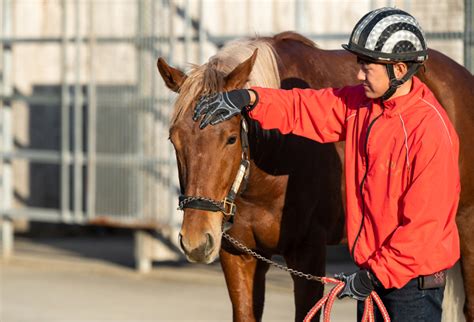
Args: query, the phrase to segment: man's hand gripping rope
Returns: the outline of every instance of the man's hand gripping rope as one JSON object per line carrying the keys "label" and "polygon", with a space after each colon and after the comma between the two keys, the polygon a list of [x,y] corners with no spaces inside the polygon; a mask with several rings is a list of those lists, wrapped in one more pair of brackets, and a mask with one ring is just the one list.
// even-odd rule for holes
{"label": "man's hand gripping rope", "polygon": [[[352,276],[352,282],[356,274],[360,272],[347,276],[343,274],[336,275],[337,278],[323,277],[321,278],[321,282],[325,284],[331,283],[336,284],[331,291],[318,301],[305,317],[304,322],[310,322],[319,310],[323,308],[323,322],[330,322],[330,314],[336,297],[342,297],[349,296],[355,298],[353,295],[349,294],[351,286],[351,280],[348,278]],[[385,322],[390,322],[390,318],[387,311],[380,298],[373,289],[365,299],[365,305],[362,318],[362,322],[375,322],[374,309],[374,301],[382,315]]]}

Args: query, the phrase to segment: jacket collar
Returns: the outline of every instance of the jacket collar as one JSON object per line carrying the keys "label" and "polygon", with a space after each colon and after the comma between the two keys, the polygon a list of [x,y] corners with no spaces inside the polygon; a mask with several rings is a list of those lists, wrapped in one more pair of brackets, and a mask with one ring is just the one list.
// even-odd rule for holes
{"label": "jacket collar", "polygon": [[425,89],[425,85],[415,75],[412,79],[412,87],[409,93],[402,96],[396,97],[388,100],[384,102],[384,114],[389,117],[403,113],[406,109],[415,104],[420,98],[424,96]]}

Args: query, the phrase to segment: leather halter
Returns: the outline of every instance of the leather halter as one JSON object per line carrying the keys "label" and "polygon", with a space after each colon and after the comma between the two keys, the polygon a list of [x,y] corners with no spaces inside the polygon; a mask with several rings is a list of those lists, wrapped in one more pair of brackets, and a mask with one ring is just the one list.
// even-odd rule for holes
{"label": "leather halter", "polygon": [[248,128],[247,120],[242,115],[241,126],[241,135],[242,157],[239,169],[237,173],[231,188],[226,197],[221,202],[213,199],[199,196],[193,196],[179,195],[179,205],[178,210],[184,210],[185,208],[189,208],[214,212],[221,212],[225,215],[231,217],[235,215],[236,210],[235,199],[241,186],[243,186],[244,190],[248,180],[250,162],[249,157]]}

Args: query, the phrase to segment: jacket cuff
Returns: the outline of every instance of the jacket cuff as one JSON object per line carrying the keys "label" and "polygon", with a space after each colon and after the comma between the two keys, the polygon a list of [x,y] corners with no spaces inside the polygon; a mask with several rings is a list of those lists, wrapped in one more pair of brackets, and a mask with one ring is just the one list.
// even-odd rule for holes
{"label": "jacket cuff", "polygon": [[[378,263],[372,256],[367,262],[367,264],[372,274],[376,279],[377,282],[382,285],[386,289],[394,287],[391,282],[387,274],[382,273],[383,269],[385,268],[380,266],[382,265],[377,265]],[[377,256],[377,254],[374,255]]]}
{"label": "jacket cuff", "polygon": [[254,103],[250,105],[249,105],[244,109],[248,112],[252,111],[258,103],[259,101],[259,95],[257,91],[251,88],[252,89],[248,89],[248,90],[253,92],[254,93],[256,98],[255,99]]}

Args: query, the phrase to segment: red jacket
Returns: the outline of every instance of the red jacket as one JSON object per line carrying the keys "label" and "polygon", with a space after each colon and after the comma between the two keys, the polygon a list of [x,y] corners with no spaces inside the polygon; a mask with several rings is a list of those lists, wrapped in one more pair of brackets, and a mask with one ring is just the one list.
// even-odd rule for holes
{"label": "red jacket", "polygon": [[266,129],[279,129],[283,134],[291,133],[309,138],[322,143],[345,140],[346,218],[349,247],[356,264],[373,272],[386,288],[401,288],[411,279],[420,275],[428,275],[453,266],[460,256],[459,239],[455,219],[459,199],[460,183],[458,164],[459,143],[457,135],[446,113],[427,86],[414,76],[412,89],[409,94],[386,101],[383,109],[378,100],[367,99],[362,85],[334,89],[330,88],[318,90],[308,89],[279,90],[275,89],[253,88],[259,94],[259,104],[248,114]]}

